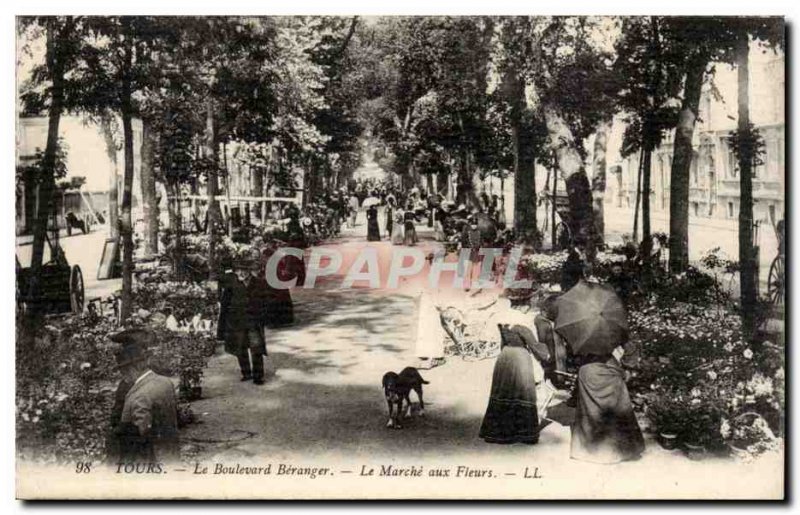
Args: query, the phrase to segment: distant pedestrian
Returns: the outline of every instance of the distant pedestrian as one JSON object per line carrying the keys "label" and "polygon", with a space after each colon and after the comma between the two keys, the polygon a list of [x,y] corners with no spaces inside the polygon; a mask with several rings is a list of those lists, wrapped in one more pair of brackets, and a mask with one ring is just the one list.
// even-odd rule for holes
{"label": "distant pedestrian", "polygon": [[416,215],[414,209],[414,205],[410,200],[403,216],[404,224],[404,231],[403,244],[409,246],[414,246],[418,241],[415,227]]}
{"label": "distant pedestrian", "polygon": [[375,204],[371,204],[367,209],[367,241],[380,241],[381,238],[379,228],[377,203]]}
{"label": "distant pedestrian", "polygon": [[349,200],[349,219],[348,226],[353,229],[356,225],[358,212],[360,204],[359,199],[356,193],[351,193]]}
{"label": "distant pedestrian", "polygon": [[386,196],[385,221],[385,228],[387,235],[390,239],[393,232],[393,226],[394,222],[393,217],[393,213],[396,207],[396,199],[391,193]]}
{"label": "distant pedestrian", "polygon": [[392,227],[391,237],[391,241],[393,245],[402,245],[404,242],[404,226],[405,214],[402,209],[398,208],[394,213],[394,221]]}

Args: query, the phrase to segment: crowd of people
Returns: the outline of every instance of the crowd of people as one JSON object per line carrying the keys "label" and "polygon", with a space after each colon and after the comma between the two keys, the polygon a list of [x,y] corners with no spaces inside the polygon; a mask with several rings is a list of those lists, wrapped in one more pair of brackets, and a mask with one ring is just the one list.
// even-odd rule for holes
{"label": "crowd of people", "polygon": [[[538,443],[542,420],[556,389],[571,392],[566,404],[575,407],[571,449],[572,458],[605,463],[634,459],[645,449],[625,383],[627,371],[623,365],[626,326],[617,331],[609,320],[591,318],[624,313],[620,285],[605,286],[585,282],[581,257],[575,249],[564,266],[562,284],[533,309],[508,309],[509,316],[496,325],[500,338],[500,352],[495,362],[487,407],[478,435],[488,443]],[[265,278],[266,263],[282,245],[305,249],[313,234],[336,234],[343,224],[355,226],[360,209],[366,211],[368,241],[381,240],[378,209],[385,211],[384,231],[394,244],[414,245],[417,241],[415,224],[426,219],[440,241],[456,241],[459,248],[468,249],[472,266],[480,263],[479,248],[496,245],[503,226],[501,202],[486,196],[471,212],[436,195],[423,196],[416,188],[405,193],[386,185],[363,183],[331,193],[302,209],[292,203],[274,212],[274,219],[282,225],[281,239],[258,233],[248,235],[250,250],[244,257],[225,261],[218,283],[220,310],[216,336],[224,342],[224,350],[237,358],[241,380],[263,385],[268,331],[294,323],[291,290],[273,288]],[[122,376],[112,416],[112,457],[120,461],[152,462],[177,456],[176,399],[170,381],[149,369],[145,358],[150,336],[142,329],[128,329],[113,338],[122,345],[117,357]],[[442,315],[428,293],[420,303],[417,352],[421,368],[431,368],[444,362]],[[278,264],[278,279],[303,284],[306,270],[302,258],[287,254]],[[606,327],[595,334],[581,335],[575,328]],[[597,296],[603,298],[603,309],[585,308]]]}

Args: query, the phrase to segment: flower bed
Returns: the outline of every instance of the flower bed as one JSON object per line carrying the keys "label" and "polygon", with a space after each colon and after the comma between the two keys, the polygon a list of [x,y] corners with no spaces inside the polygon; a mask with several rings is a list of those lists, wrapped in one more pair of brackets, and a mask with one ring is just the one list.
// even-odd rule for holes
{"label": "flower bed", "polygon": [[163,275],[141,276],[133,289],[134,305],[135,310],[145,309],[144,318],[153,318],[153,324],[158,325],[171,315],[179,322],[188,323],[197,316],[210,322],[216,322],[218,315],[218,291],[207,283],[180,282],[167,280]]}
{"label": "flower bed", "polygon": [[[774,447],[776,434],[782,434],[784,402],[782,350],[768,342],[757,346],[750,346],[740,339],[741,330],[739,316],[724,309],[713,309],[698,304],[677,303],[670,308],[653,301],[629,313],[632,346],[641,348],[642,357],[639,371],[629,385],[635,406],[646,414],[655,433],[675,433],[684,443],[699,444],[713,451],[725,451],[747,432],[749,440],[745,448],[758,452]],[[755,424],[769,427],[769,432],[751,428]],[[757,414],[759,418],[741,417],[745,412]]]}
{"label": "flower bed", "polygon": [[[54,317],[38,333],[30,349],[18,344],[16,418],[18,441],[21,456],[46,462],[66,462],[78,460],[103,460],[109,428],[109,416],[120,377],[116,367],[115,352],[120,345],[110,341],[110,335],[121,330],[112,319],[88,314],[81,316]],[[179,424],[190,423],[194,418],[190,407],[185,401],[194,399],[199,392],[204,368],[217,346],[214,323],[203,323],[217,320],[216,290],[204,284],[162,282],[151,278],[137,284],[134,293],[135,315],[127,322],[127,326],[146,326],[155,333],[155,343],[149,350],[151,367],[160,374],[177,378],[179,395]],[[180,322],[180,330],[174,331],[167,328],[168,313]]]}

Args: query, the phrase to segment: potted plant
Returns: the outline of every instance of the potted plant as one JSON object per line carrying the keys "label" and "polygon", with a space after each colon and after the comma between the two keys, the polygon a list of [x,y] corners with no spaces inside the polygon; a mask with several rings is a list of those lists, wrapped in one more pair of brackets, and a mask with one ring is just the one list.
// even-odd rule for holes
{"label": "potted plant", "polygon": [[658,435],[658,440],[661,446],[667,450],[674,450],[678,448],[679,443],[679,439],[682,433],[685,415],[685,408],[671,392],[657,392],[653,400],[647,408],[647,414],[655,429]]}
{"label": "potted plant", "polygon": [[189,401],[196,400],[202,398],[202,388],[201,384],[205,363],[205,359],[201,352],[190,345],[181,349],[182,353],[179,360],[179,369],[180,385],[179,389],[182,399]]}
{"label": "potted plant", "polygon": [[774,449],[777,445],[778,439],[764,418],[756,412],[746,411],[728,420],[722,420],[720,431],[721,435],[725,440],[731,453],[736,457],[742,459],[749,459],[768,450]]}
{"label": "potted plant", "polygon": [[701,390],[699,393],[695,392],[696,388],[689,403],[686,415],[686,420],[682,437],[684,444],[683,448],[687,456],[691,459],[698,460],[704,458],[708,452],[720,439],[721,411],[716,404],[716,398],[708,392],[705,396]]}

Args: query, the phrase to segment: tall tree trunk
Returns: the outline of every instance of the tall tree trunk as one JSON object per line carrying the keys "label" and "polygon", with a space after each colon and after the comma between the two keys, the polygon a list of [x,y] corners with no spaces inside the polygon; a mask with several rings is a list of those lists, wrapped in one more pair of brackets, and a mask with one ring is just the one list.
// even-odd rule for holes
{"label": "tall tree trunk", "polygon": [[531,134],[524,134],[522,124],[522,117],[525,104],[525,81],[514,71],[509,69],[504,78],[504,88],[511,106],[511,128],[513,153],[514,193],[515,200],[514,207],[514,228],[518,241],[527,245],[536,246],[539,242],[536,207],[535,161],[532,150]]}
{"label": "tall tree trunk", "polygon": [[752,341],[755,331],[755,312],[757,297],[756,274],[753,243],[753,212],[752,167],[754,159],[754,147],[750,125],[749,104],[749,38],[746,32],[741,34],[737,45],[736,54],[738,93],[738,132],[741,142],[738,160],[740,172],[739,244],[742,324],[743,337],[747,341]]}
{"label": "tall tree trunk", "polygon": [[468,191],[471,187],[471,181],[468,180],[468,175],[466,150],[462,150],[459,154],[456,188],[456,203],[467,205],[468,200]]}
{"label": "tall tree trunk", "polygon": [[556,249],[558,244],[557,239],[556,219],[557,209],[557,197],[558,175],[554,169],[552,172],[552,181],[551,204],[551,249]]}
{"label": "tall tree trunk", "polygon": [[205,153],[209,163],[207,181],[208,211],[207,209],[208,221],[206,230],[209,237],[208,262],[210,280],[216,280],[218,275],[216,259],[216,251],[219,220],[219,206],[216,196],[218,192],[218,161],[217,146],[214,123],[213,104],[213,99],[209,96],[206,101]]}
{"label": "tall tree trunk", "polygon": [[591,261],[594,257],[595,246],[594,227],[591,189],[584,165],[578,147],[581,143],[577,141],[564,120],[560,115],[551,109],[545,109],[545,118],[550,144],[554,151],[559,172],[566,183],[570,214],[570,229],[572,233],[574,244],[583,249]]}
{"label": "tall tree trunk", "polygon": [[531,151],[533,146],[530,135],[521,135],[521,129],[518,125],[512,128],[512,138],[514,150],[514,173],[515,177],[514,190],[515,202],[514,227],[519,240],[528,245],[537,246],[539,242],[536,201],[535,161]]}
{"label": "tall tree trunk", "polygon": [[227,141],[223,145],[223,162],[227,208],[226,229],[228,237],[232,239],[233,233],[233,229],[231,212],[232,208],[231,197],[231,178],[230,169],[228,163],[228,154]]}
{"label": "tall tree trunk", "polygon": [[636,245],[638,241],[639,216],[641,199],[644,158],[644,148],[640,151],[637,172],[636,194],[635,199],[633,234],[633,240]]}
{"label": "tall tree trunk", "polygon": [[[264,196],[264,180],[265,170],[263,166],[258,166],[253,169],[253,178],[252,189],[250,193],[253,196]],[[255,215],[258,220],[263,221],[262,204],[261,202],[255,202]]]}
{"label": "tall tree trunk", "polygon": [[670,179],[670,236],[669,240],[670,272],[681,273],[688,267],[689,188],[690,172],[693,154],[692,142],[696,121],[698,116],[702,85],[707,62],[702,59],[696,59],[690,62],[686,75],[683,99],[675,134],[673,157]]}
{"label": "tall tree trunk", "polygon": [[436,187],[437,193],[440,193],[446,196],[448,195],[449,172],[440,172],[436,174]]}
{"label": "tall tree trunk", "polygon": [[101,117],[100,127],[106,144],[106,152],[110,162],[111,166],[109,173],[108,206],[108,215],[107,220],[109,233],[109,237],[115,239],[119,238],[119,208],[118,193],[119,189],[118,180],[118,150],[114,135],[114,130],[111,115]]}
{"label": "tall tree trunk", "polygon": [[181,197],[181,190],[179,182],[175,179],[168,179],[167,185],[168,195],[173,199],[168,202],[169,212],[170,227],[174,235],[174,245],[172,249],[172,273],[181,280],[183,277],[183,270],[181,265],[183,257],[183,227]]}
{"label": "tall tree trunk", "polygon": [[144,218],[145,222],[145,252],[149,255],[155,255],[158,251],[159,213],[158,204],[156,200],[156,182],[153,167],[154,151],[156,143],[156,136],[148,120],[143,120],[140,179]]}
{"label": "tall tree trunk", "polygon": [[644,151],[642,169],[642,188],[640,193],[642,202],[642,252],[646,259],[649,259],[650,250],[652,246],[650,208],[651,188],[652,151],[648,142]]}
{"label": "tall tree trunk", "polygon": [[608,133],[611,128],[611,121],[600,125],[595,136],[593,152],[593,174],[592,185],[593,207],[596,243],[600,246],[604,245],[604,235],[605,231],[604,220],[604,201],[606,185],[606,171],[607,165],[606,158]]}
{"label": "tall tree trunk", "polygon": [[123,321],[127,320],[132,312],[132,288],[133,254],[132,196],[134,168],[134,146],[132,124],[133,111],[132,102],[132,87],[130,73],[132,65],[132,44],[130,37],[126,35],[124,54],[123,75],[121,87],[121,111],[123,130],[124,160],[123,193],[121,209],[121,231],[123,252],[122,253],[122,303],[120,316]]}
{"label": "tall tree trunk", "polygon": [[[36,299],[39,294],[45,242],[49,217],[54,210],[53,199],[55,188],[55,170],[57,157],[59,125],[63,109],[64,89],[64,66],[63,57],[64,51],[61,45],[66,44],[68,39],[74,36],[71,32],[72,19],[68,18],[60,34],[56,28],[58,22],[55,17],[48,21],[46,29],[46,65],[52,81],[51,100],[48,115],[48,131],[42,169],[38,192],[39,200],[34,224],[32,254],[30,270],[30,277],[27,294],[29,299]],[[40,306],[31,304],[32,315],[40,315]],[[39,317],[33,316],[31,320]]]}

